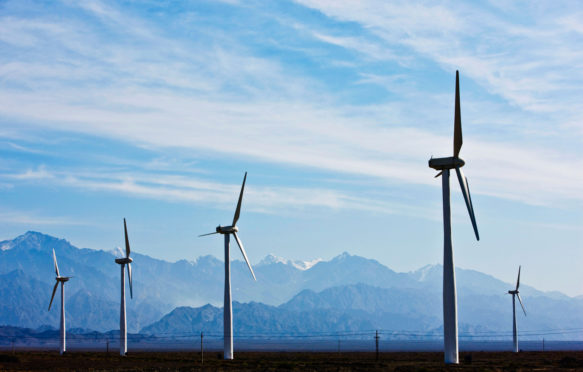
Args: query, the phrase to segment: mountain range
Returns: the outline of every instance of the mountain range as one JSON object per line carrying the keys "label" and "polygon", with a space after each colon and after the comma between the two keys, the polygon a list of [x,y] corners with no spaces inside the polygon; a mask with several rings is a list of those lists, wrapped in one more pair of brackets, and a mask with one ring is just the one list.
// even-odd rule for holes
{"label": "mountain range", "polygon": [[[397,337],[405,331],[417,334],[440,334],[442,314],[441,302],[442,270],[441,265],[428,265],[414,272],[398,273],[374,260],[344,253],[328,261],[297,262],[270,255],[254,266],[257,282],[252,281],[244,262],[236,260],[232,262],[232,284],[235,332],[241,334],[261,333],[290,335],[314,332],[354,332],[381,328]],[[28,232],[14,239],[0,242],[0,325],[35,328],[46,325],[57,327],[59,314],[58,307],[47,310],[54,279],[52,248],[57,253],[61,274],[75,276],[66,285],[67,327],[105,331],[119,329],[119,268],[114,262],[116,252],[73,247],[68,241],[36,232]],[[129,332],[184,334],[205,331],[219,334],[222,330],[222,304],[224,272],[223,262],[212,256],[203,256],[194,261],[167,262],[132,252],[133,263],[134,298],[127,301]],[[507,335],[511,325],[511,298],[505,294],[513,285],[476,271],[457,268],[456,272],[458,287],[458,309],[461,333],[477,336]],[[578,333],[562,333],[546,336],[561,339],[583,339],[583,297],[570,297],[558,292],[542,292],[522,284],[521,291],[529,316],[519,316],[519,326],[523,334],[539,337],[542,331],[565,329],[579,329]]]}

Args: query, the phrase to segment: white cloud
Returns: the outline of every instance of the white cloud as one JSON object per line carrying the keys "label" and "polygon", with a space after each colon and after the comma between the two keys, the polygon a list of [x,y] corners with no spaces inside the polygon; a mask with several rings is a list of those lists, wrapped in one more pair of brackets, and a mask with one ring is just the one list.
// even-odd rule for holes
{"label": "white cloud", "polygon": [[[338,105],[333,92],[326,91],[316,78],[291,73],[278,60],[257,56],[229,36],[220,35],[209,44],[167,36],[154,25],[97,1],[79,5],[105,23],[113,34],[124,35],[122,41],[102,40],[91,24],[85,25],[77,19],[53,24],[46,20],[25,20],[10,18],[4,28],[11,41],[34,47],[29,61],[14,53],[0,63],[0,79],[26,89],[0,88],[0,115],[51,130],[81,133],[164,149],[191,149],[272,163],[314,168],[378,179],[381,184],[436,185],[426,163],[430,155],[446,156],[451,153],[451,128],[439,135],[426,129],[436,122],[451,122],[451,97],[423,95],[424,105],[419,105],[420,92],[409,86],[404,97],[413,100],[363,106]],[[466,75],[525,110],[546,113],[564,112],[542,131],[568,123],[569,127],[580,128],[581,106],[565,107],[581,98],[579,91],[564,103],[558,94],[580,85],[580,75],[567,79],[574,67],[561,69],[563,61],[575,61],[581,52],[566,50],[564,43],[555,49],[560,55],[545,56],[553,46],[553,36],[561,43],[563,34],[546,24],[544,30],[534,31],[542,48],[532,48],[535,41],[526,27],[517,27],[488,13],[477,12],[467,5],[454,8],[440,5],[402,4],[368,1],[317,1],[300,1],[335,18],[359,23],[377,37],[373,41],[352,37],[340,37],[324,31],[312,34],[318,40],[357,50],[373,59],[393,59],[392,46],[406,46],[448,68],[462,66]],[[461,154],[468,159],[468,173],[474,194],[493,195],[532,204],[566,203],[583,200],[581,174],[581,158],[564,158],[560,150],[513,140],[503,143],[470,135]],[[151,188],[144,180],[70,177],[65,182],[87,188],[117,190],[177,200],[202,200],[211,191],[192,185],[173,185],[187,181],[175,178]],[[286,204],[318,205],[332,208],[368,206],[369,201],[326,190],[313,199],[305,191],[274,192],[264,190],[262,197]],[[485,103],[475,103],[472,113],[476,122],[501,118],[501,111],[488,112]],[[359,82],[388,83],[385,76],[361,73]],[[41,168],[18,176],[22,178],[48,177]],[[559,18],[563,29],[573,29],[571,18]],[[42,36],[47,42],[46,46],[31,42]],[[490,48],[497,43],[503,47],[501,53]],[[520,53],[509,54],[509,48],[518,48]],[[534,128],[522,126],[521,135]],[[482,35],[490,44],[480,44]]]}
{"label": "white cloud", "polygon": [[40,166],[36,169],[29,169],[22,173],[6,175],[6,178],[13,180],[44,180],[53,178],[54,176],[52,173],[48,172],[44,166]]}

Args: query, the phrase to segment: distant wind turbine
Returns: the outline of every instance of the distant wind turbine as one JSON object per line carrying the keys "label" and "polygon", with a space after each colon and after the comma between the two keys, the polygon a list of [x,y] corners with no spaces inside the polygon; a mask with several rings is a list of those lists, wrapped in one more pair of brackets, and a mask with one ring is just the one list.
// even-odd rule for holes
{"label": "distant wind turbine", "polygon": [[126,306],[125,295],[125,275],[124,266],[127,265],[128,277],[131,298],[133,298],[132,277],[131,262],[133,261],[130,257],[130,247],[127,230],[126,220],[124,219],[125,247],[126,249],[125,253],[127,257],[117,258],[114,261],[121,266],[121,294],[120,317],[120,355],[125,356],[127,352]]}
{"label": "distant wind turbine", "polygon": [[56,276],[56,282],[52,294],[50,303],[48,308],[49,312],[59,283],[61,284],[61,307],[60,330],[60,353],[61,355],[66,352],[66,335],[65,326],[66,328],[65,319],[65,300],[64,283],[68,281],[71,277],[61,277],[59,271],[56,256],[54,249],[53,250],[53,255],[54,265]]}
{"label": "distant wind turbine", "polygon": [[452,364],[459,364],[458,345],[457,308],[455,274],[451,233],[451,220],[449,179],[450,169],[455,169],[477,240],[479,240],[479,236],[474,213],[467,179],[461,169],[466,163],[458,156],[463,143],[462,136],[459,85],[459,74],[456,70],[455,114],[454,119],[454,156],[443,158],[431,158],[428,166],[440,171],[435,177],[442,176],[444,231],[443,299],[444,327],[444,351],[445,363]]}
{"label": "distant wind turbine", "polygon": [[232,310],[231,288],[230,267],[230,235],[232,234],[236,241],[255,281],[256,277],[250,264],[243,246],[237,234],[238,230],[236,224],[239,218],[247,172],[245,174],[232,224],[229,226],[216,226],[216,232],[205,234],[199,236],[205,236],[219,233],[224,235],[225,263],[225,278],[224,301],[224,359],[234,359],[233,348],[233,333]]}
{"label": "distant wind turbine", "polygon": [[517,297],[519,301],[525,316],[526,316],[526,312],[519,294],[519,290],[520,276],[521,266],[519,266],[518,276],[515,290],[509,290],[508,293],[512,295],[513,317],[513,339],[514,353],[519,351],[518,347],[517,330],[516,316],[515,305],[515,297]]}

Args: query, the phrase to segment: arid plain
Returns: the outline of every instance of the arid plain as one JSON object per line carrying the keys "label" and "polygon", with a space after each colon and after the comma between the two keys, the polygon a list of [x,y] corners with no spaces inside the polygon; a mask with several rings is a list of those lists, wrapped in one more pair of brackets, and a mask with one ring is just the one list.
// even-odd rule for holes
{"label": "arid plain", "polygon": [[258,352],[239,352],[236,359],[228,361],[222,359],[222,353],[212,352],[205,353],[203,364],[200,353],[190,352],[166,352],[162,353],[146,352],[128,353],[127,357],[121,357],[115,353],[83,352],[72,352],[61,356],[56,352],[21,352],[0,354],[0,370],[5,371],[183,371],[441,371],[445,370],[466,371],[583,371],[583,352],[579,351],[564,352],[482,352],[460,353],[460,365],[444,365],[442,352],[409,352],[381,353],[377,361],[375,353],[292,353]]}

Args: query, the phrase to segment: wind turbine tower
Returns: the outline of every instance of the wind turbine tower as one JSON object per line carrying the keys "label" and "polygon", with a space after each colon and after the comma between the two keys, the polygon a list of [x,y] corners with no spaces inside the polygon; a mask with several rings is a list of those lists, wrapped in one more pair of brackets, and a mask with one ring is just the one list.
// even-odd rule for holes
{"label": "wind turbine tower", "polygon": [[513,317],[513,339],[514,353],[519,351],[518,347],[517,330],[515,299],[517,297],[519,301],[525,316],[526,316],[526,312],[521,299],[519,292],[520,275],[521,267],[519,266],[518,276],[515,290],[509,290],[508,293],[512,295]]}
{"label": "wind turbine tower", "polygon": [[60,329],[60,353],[61,355],[66,352],[66,334],[65,327],[66,329],[65,318],[65,296],[64,283],[68,281],[71,277],[61,277],[59,271],[56,256],[54,249],[53,250],[53,257],[54,265],[56,276],[56,282],[52,294],[50,303],[48,308],[49,312],[59,283],[61,284],[61,306]]}
{"label": "wind turbine tower", "polygon": [[217,226],[215,232],[201,235],[199,236],[205,236],[215,234],[220,234],[224,235],[225,269],[224,307],[224,359],[234,359],[233,348],[233,333],[232,310],[231,288],[230,265],[230,235],[233,235],[238,245],[250,271],[255,281],[256,277],[250,264],[243,246],[237,234],[238,230],[236,224],[239,218],[244,189],[246,180],[247,172],[245,174],[232,224],[229,226]]}
{"label": "wind turbine tower", "polygon": [[462,136],[459,85],[459,72],[456,70],[456,80],[455,103],[453,157],[433,158],[429,159],[429,167],[440,171],[435,177],[442,176],[444,231],[443,298],[444,330],[444,357],[447,364],[459,364],[458,345],[457,307],[455,274],[451,233],[451,219],[449,178],[451,169],[455,169],[462,192],[470,217],[477,240],[479,240],[479,236],[473,208],[467,179],[461,169],[466,163],[458,156],[463,143]]}
{"label": "wind turbine tower", "polygon": [[127,350],[126,308],[125,293],[125,275],[124,266],[127,266],[128,278],[131,298],[133,298],[132,277],[131,262],[133,261],[130,257],[130,247],[127,230],[126,221],[124,217],[124,225],[126,257],[116,258],[115,262],[121,266],[121,294],[120,317],[120,355],[125,357]]}

